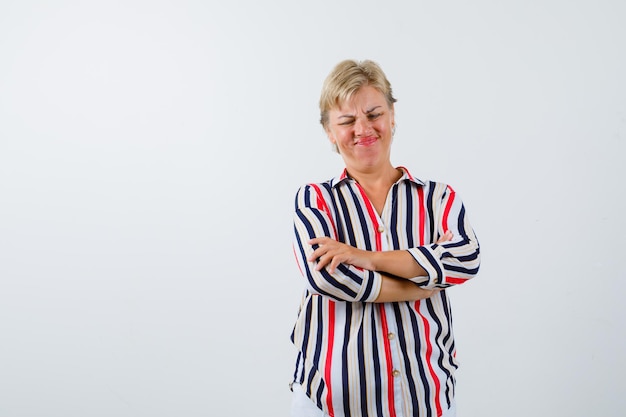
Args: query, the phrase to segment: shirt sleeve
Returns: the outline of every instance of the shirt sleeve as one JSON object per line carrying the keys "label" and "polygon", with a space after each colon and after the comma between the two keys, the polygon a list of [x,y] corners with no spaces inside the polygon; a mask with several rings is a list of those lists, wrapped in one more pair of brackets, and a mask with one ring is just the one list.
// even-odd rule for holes
{"label": "shirt sleeve", "polygon": [[440,236],[444,234],[449,230],[453,233],[453,240],[440,244],[431,244],[408,249],[410,253],[423,269],[427,272],[427,276],[411,278],[410,280],[420,286],[427,289],[438,288],[444,288],[463,283],[477,275],[480,264],[480,250],[478,241],[468,219],[464,204],[451,187],[447,186],[445,191],[432,212],[436,222],[437,230]]}
{"label": "shirt sleeve", "polygon": [[314,270],[318,261],[309,262],[308,258],[318,246],[308,245],[309,240],[318,237],[328,237],[338,240],[335,224],[327,202],[331,197],[321,185],[310,184],[302,187],[297,192],[295,202],[294,227],[294,252],[298,266],[302,274],[306,279],[312,292],[330,297],[338,300],[347,301],[374,302],[380,293],[382,278],[380,272],[364,270],[350,265],[340,264],[331,275],[325,267],[319,271]]}

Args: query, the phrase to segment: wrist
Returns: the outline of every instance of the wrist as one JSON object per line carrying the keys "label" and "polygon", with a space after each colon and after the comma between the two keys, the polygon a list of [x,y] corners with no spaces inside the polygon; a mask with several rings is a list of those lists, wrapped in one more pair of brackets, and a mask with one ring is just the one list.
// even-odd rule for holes
{"label": "wrist", "polygon": [[382,270],[380,262],[382,252],[376,251],[371,251],[368,256],[369,266],[367,269],[373,271],[378,271]]}

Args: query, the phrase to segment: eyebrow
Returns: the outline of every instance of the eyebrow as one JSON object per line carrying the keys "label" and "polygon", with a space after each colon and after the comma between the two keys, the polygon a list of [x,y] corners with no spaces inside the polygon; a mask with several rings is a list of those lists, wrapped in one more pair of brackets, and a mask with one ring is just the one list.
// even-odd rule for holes
{"label": "eyebrow", "polygon": [[[379,105],[377,105],[370,109],[365,111],[365,114],[368,114],[381,107],[383,107]],[[354,115],[346,114],[347,115],[342,115],[338,117],[338,119],[345,118],[352,118],[356,117]]]}

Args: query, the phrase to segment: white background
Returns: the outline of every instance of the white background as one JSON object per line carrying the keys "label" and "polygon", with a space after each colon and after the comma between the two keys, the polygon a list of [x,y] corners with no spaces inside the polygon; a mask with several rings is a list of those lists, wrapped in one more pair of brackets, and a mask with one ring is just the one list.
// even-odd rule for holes
{"label": "white background", "polygon": [[335,177],[343,167],[340,157],[332,153],[318,121],[317,101],[323,78],[340,59],[374,59],[384,68],[398,97],[393,163],[406,166],[419,178],[449,182],[463,199],[482,246],[483,265],[478,278],[452,291],[460,366],[458,374],[458,417],[519,416],[614,416],[626,413],[624,305],[624,197],[626,122],[626,4],[622,1],[496,0],[436,2],[310,1],[31,1],[3,0],[0,4],[0,417],[287,416],[290,399],[289,385],[295,352],[289,340],[302,287],[291,249],[293,195],[300,184]]}

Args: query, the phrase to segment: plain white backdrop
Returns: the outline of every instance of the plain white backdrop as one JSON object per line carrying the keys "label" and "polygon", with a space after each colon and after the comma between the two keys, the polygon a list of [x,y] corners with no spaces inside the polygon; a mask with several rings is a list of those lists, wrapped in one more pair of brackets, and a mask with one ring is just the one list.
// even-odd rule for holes
{"label": "plain white backdrop", "polygon": [[317,1],[17,1],[0,2],[0,417],[63,417],[286,416],[294,351],[289,339],[302,288],[291,250],[293,196],[299,185],[336,176],[343,167],[339,155],[333,154],[318,122],[317,102],[323,78],[340,59],[374,59],[384,68],[398,97],[393,163],[407,166],[416,177],[449,182],[463,199],[482,246],[483,265],[478,278],[452,291],[459,361],[458,417],[613,416],[626,414],[623,380],[626,368],[624,240],[626,123],[626,3],[617,0],[429,2]]}

